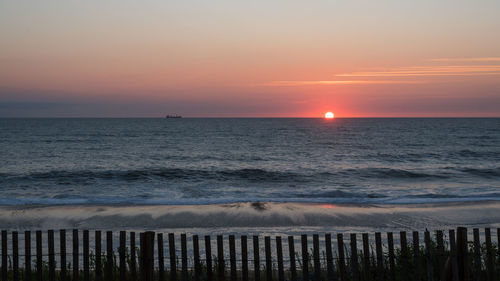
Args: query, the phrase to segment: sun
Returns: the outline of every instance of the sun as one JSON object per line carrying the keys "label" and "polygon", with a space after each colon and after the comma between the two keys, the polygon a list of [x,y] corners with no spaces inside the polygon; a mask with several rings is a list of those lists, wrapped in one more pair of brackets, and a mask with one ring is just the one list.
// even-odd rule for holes
{"label": "sun", "polygon": [[326,112],[328,113],[325,113],[325,118],[328,119],[333,119],[334,117],[334,113],[330,112]]}

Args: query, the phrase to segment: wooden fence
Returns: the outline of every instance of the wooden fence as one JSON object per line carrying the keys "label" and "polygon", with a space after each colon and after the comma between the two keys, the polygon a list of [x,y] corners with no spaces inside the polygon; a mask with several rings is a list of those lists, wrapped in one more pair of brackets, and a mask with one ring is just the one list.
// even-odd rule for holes
{"label": "wooden fence", "polygon": [[[391,232],[384,234],[377,232],[373,235],[352,233],[347,236],[339,232],[335,237],[328,233],[322,236],[315,234],[311,236],[301,235],[299,240],[289,235],[285,241],[280,236],[272,237],[246,236],[218,235],[214,241],[208,236],[201,237],[193,234],[189,240],[186,234],[180,234],[180,248],[176,245],[178,241],[173,233],[169,233],[165,244],[162,233],[146,232],[140,233],[137,246],[135,232],[127,232],[119,231],[118,247],[113,247],[113,232],[105,232],[106,251],[102,251],[102,231],[95,231],[92,242],[88,230],[72,230],[72,252],[67,252],[67,230],[59,230],[57,254],[53,230],[48,230],[42,238],[42,231],[35,231],[35,245],[33,254],[31,231],[24,231],[24,252],[19,252],[19,232],[1,231],[1,280],[57,281],[130,281],[143,280],[176,281],[201,280],[234,281],[309,280],[372,281],[421,280],[486,281],[500,280],[500,251],[497,244],[500,239],[500,227],[497,231],[497,243],[492,243],[491,230],[487,227],[482,234],[476,227],[472,232],[472,241],[466,228],[460,227],[456,230],[429,232],[412,232],[411,243],[408,242],[407,232],[403,231],[396,235]],[[168,254],[163,252],[168,245]],[[200,244],[204,247],[204,253],[200,249]],[[20,260],[25,264],[20,268]],[[47,242],[44,247],[42,239]]]}

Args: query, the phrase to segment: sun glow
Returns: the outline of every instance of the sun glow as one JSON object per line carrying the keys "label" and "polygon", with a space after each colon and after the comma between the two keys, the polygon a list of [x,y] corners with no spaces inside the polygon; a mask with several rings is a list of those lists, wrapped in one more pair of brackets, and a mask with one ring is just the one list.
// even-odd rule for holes
{"label": "sun glow", "polygon": [[328,119],[333,119],[334,117],[334,113],[330,112],[326,112],[328,113],[325,113],[325,118]]}

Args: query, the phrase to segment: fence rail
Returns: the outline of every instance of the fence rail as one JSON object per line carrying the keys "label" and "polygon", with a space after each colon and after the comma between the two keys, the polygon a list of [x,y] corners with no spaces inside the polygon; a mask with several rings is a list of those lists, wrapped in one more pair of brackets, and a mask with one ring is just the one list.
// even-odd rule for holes
{"label": "fence rail", "polygon": [[[500,281],[500,227],[496,231],[496,244],[492,240],[492,230],[486,227],[483,234],[476,228],[469,234],[466,228],[460,227],[446,232],[439,230],[432,233],[428,231],[411,233],[411,244],[405,230],[398,233],[351,234],[347,236],[339,232],[336,237],[329,233],[309,236],[304,234],[299,237],[289,236],[285,240],[280,236],[272,237],[221,235],[214,237],[193,235],[188,239],[186,234],[176,235],[169,233],[164,243],[163,233],[141,232],[137,244],[135,232],[119,231],[118,245],[113,246],[114,238],[113,232],[107,231],[102,242],[102,231],[94,231],[92,239],[89,230],[72,230],[70,251],[67,251],[67,239],[66,230],[59,230],[59,245],[56,252],[55,233],[52,229],[46,232],[36,231],[33,244],[31,232],[1,231],[1,280],[52,281],[135,281],[139,280],[150,281],[199,281],[203,280],[232,281],[269,281],[274,280],[309,281],[335,280],[342,281],[407,281],[437,281],[442,280],[465,281]],[[19,247],[20,235],[25,247]],[[105,241],[105,252],[102,247]]]}

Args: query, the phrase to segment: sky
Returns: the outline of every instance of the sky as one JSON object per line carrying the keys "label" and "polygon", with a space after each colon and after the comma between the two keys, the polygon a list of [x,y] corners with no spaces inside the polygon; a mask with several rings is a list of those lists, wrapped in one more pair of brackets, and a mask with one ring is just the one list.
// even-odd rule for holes
{"label": "sky", "polygon": [[178,114],[188,117],[320,117],[328,110],[340,117],[500,117],[500,0],[461,1],[399,0],[364,1],[322,0],[301,1],[289,0],[271,0],[233,1],[228,0],[144,1],[113,0],[103,1],[22,1],[0,0],[0,117],[159,117],[169,114]]}

